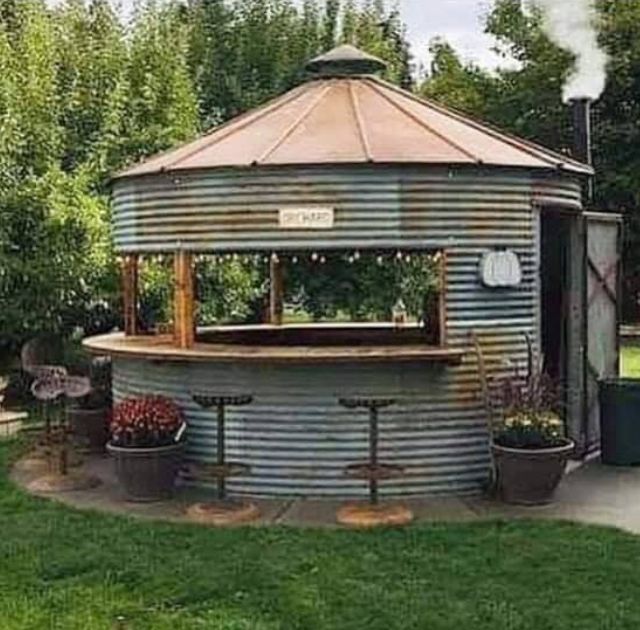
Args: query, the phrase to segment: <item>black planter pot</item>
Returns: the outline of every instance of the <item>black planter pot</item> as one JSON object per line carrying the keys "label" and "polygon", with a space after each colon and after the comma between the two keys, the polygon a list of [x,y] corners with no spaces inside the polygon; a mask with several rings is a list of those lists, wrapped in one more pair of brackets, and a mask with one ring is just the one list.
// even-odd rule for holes
{"label": "black planter pot", "polygon": [[86,409],[79,407],[69,406],[66,411],[68,422],[74,436],[80,440],[88,449],[92,453],[100,454],[104,453],[106,444],[108,439],[108,432],[107,419],[108,411],[107,407],[95,409]]}
{"label": "black planter pot", "polygon": [[109,443],[106,448],[114,459],[117,478],[126,493],[128,500],[136,502],[150,502],[168,499],[172,496],[182,459],[183,443],[154,448],[122,448]]}
{"label": "black planter pot", "polygon": [[575,446],[574,442],[567,440],[565,445],[552,448],[540,449],[520,449],[504,447],[494,443],[492,449],[496,470],[497,491],[499,498],[507,503],[526,505],[543,505],[551,502],[556,489],[563,477],[568,459],[574,450]]}

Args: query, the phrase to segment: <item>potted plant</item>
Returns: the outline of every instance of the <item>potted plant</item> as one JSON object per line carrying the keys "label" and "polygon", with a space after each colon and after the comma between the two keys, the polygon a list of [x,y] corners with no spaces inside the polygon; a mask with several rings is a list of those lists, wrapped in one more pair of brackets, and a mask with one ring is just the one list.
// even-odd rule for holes
{"label": "potted plant", "polygon": [[532,359],[530,354],[527,373],[523,375],[516,370],[513,374],[498,380],[493,387],[494,401],[493,408],[496,413],[494,420],[492,448],[496,477],[496,489],[499,497],[507,503],[537,505],[549,503],[563,476],[568,459],[575,447],[574,442],[565,436],[561,410],[561,398],[558,385]]}
{"label": "potted plant", "polygon": [[108,357],[98,357],[91,362],[89,377],[91,384],[91,390],[87,396],[73,401],[67,405],[66,412],[69,425],[74,436],[82,441],[90,453],[103,453],[108,437],[108,424],[112,401],[111,362]]}
{"label": "potted plant", "polygon": [[181,411],[172,400],[162,396],[144,396],[137,398],[129,398],[114,406],[110,427],[110,441],[107,445],[107,450],[114,458],[117,478],[122,485],[129,499],[133,501],[154,501],[168,498],[172,495],[176,479],[180,466],[183,447],[182,437],[186,425]]}

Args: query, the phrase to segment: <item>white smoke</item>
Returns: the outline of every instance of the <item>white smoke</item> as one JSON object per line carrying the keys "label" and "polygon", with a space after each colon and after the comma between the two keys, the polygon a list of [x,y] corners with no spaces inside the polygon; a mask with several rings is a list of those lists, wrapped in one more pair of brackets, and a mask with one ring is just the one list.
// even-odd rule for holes
{"label": "white smoke", "polygon": [[543,13],[543,24],[545,31],[552,41],[562,48],[573,53],[576,58],[575,68],[563,88],[563,97],[565,101],[577,98],[598,99],[605,89],[606,77],[607,55],[598,45],[595,23],[597,17],[594,0],[527,0],[531,4],[540,8]]}

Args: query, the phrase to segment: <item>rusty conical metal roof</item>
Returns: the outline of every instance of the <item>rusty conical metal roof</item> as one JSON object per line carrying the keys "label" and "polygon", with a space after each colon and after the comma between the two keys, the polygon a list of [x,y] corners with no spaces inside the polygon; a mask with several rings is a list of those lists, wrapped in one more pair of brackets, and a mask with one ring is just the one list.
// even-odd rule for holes
{"label": "rusty conical metal roof", "polygon": [[592,174],[592,168],[563,155],[505,133],[431,101],[422,99],[370,74],[384,68],[383,62],[350,46],[342,46],[309,62],[307,68],[318,76],[260,107],[228,122],[195,141],[152,158],[116,176],[124,177],[193,170],[233,167],[375,163],[384,164],[475,165],[537,169],[560,169],[579,174]]}

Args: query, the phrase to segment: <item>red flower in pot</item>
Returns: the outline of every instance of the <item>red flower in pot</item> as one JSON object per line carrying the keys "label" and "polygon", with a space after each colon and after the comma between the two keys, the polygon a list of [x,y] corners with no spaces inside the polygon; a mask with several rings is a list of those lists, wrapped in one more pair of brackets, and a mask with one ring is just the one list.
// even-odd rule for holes
{"label": "red flower in pot", "polygon": [[180,465],[183,447],[182,436],[184,432],[185,424],[183,413],[172,400],[163,396],[150,395],[137,398],[129,398],[114,406],[110,427],[111,440],[106,448],[115,459],[117,476],[130,500],[139,501],[152,501],[166,499],[172,495]]}

